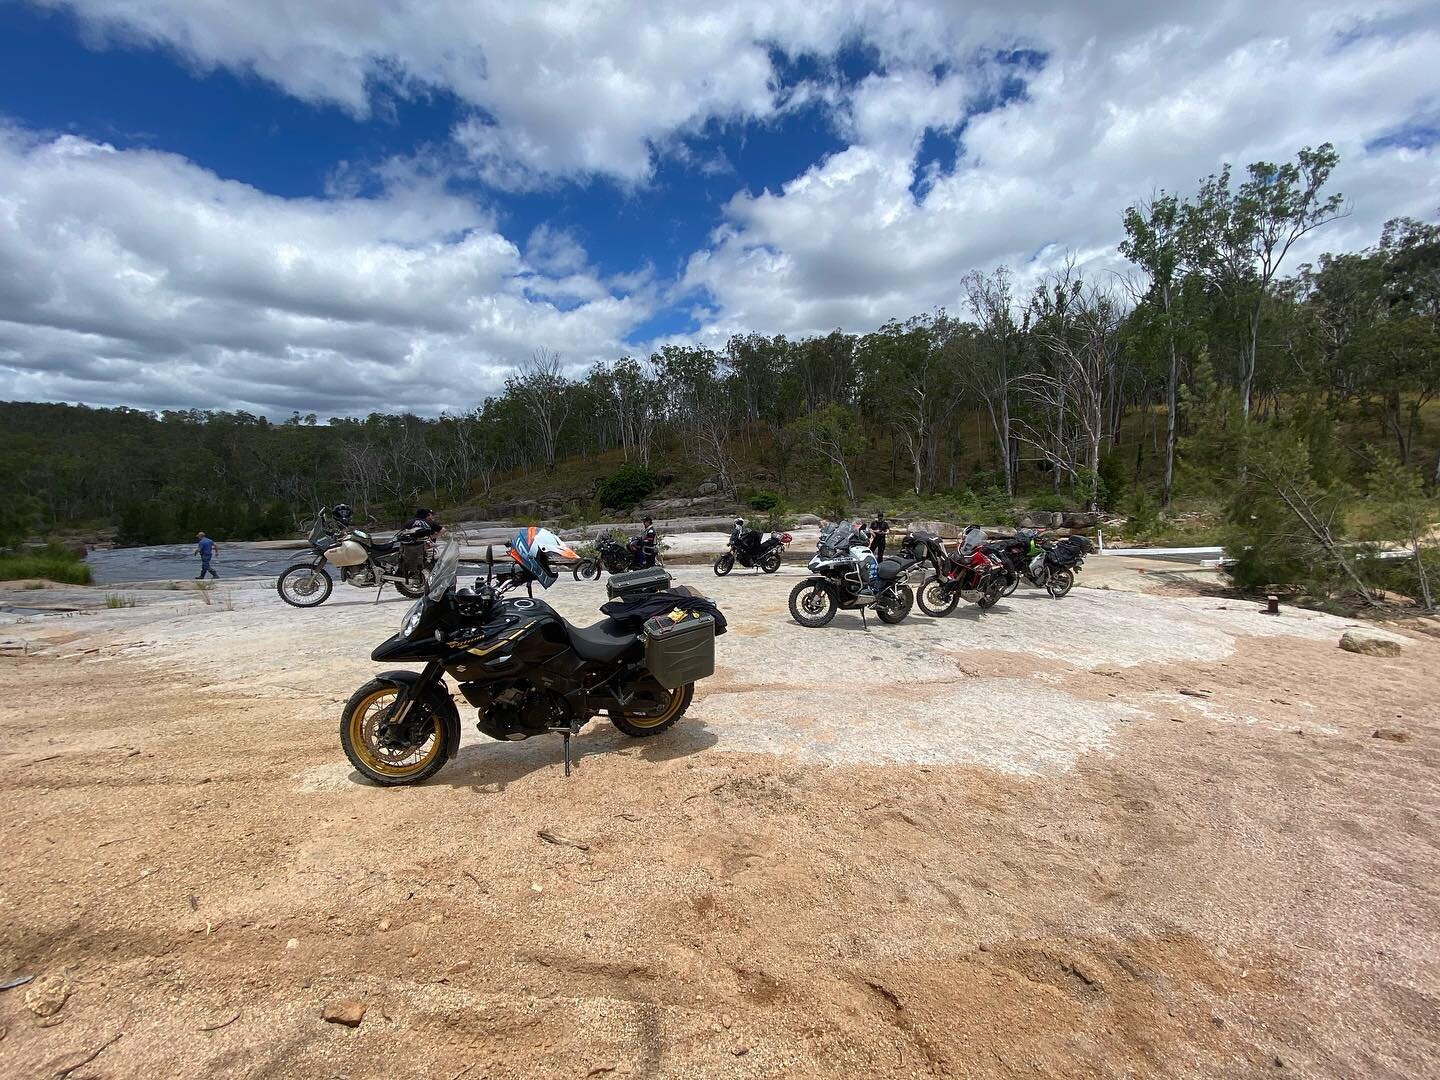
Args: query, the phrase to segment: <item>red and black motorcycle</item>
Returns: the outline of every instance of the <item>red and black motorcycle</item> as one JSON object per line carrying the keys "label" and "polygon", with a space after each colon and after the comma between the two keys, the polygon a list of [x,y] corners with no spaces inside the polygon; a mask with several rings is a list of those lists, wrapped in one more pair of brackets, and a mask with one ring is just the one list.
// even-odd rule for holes
{"label": "red and black motorcycle", "polygon": [[984,549],[988,538],[982,528],[971,526],[965,530],[955,552],[947,552],[942,541],[931,533],[909,532],[902,542],[902,549],[909,557],[926,559],[933,569],[922,581],[916,599],[922,611],[933,617],[943,617],[953,611],[962,598],[983,610],[993,607],[1004,594],[1008,581],[1003,564]]}

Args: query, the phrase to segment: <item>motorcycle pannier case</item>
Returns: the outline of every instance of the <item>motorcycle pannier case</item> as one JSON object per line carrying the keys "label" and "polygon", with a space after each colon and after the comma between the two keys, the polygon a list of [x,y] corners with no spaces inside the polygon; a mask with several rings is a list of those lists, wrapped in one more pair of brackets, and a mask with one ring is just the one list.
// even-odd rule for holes
{"label": "motorcycle pannier case", "polygon": [[662,687],[672,690],[713,675],[715,667],[714,651],[715,631],[714,619],[708,615],[687,614],[677,622],[671,615],[659,616],[646,620],[644,627],[646,666]]}
{"label": "motorcycle pannier case", "polygon": [[672,581],[671,577],[663,567],[653,567],[644,569],[612,575],[607,581],[607,592],[609,599],[625,598],[636,595],[656,592],[668,588]]}

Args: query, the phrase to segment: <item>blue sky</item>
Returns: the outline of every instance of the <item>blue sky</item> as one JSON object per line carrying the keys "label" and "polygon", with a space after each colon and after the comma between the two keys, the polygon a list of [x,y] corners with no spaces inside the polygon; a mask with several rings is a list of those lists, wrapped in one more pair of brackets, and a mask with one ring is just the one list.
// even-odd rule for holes
{"label": "blue sky", "polygon": [[1355,211],[1316,243],[1328,248],[1362,247],[1396,214],[1432,217],[1440,203],[1435,156],[1440,27],[1423,3],[1274,3],[1258,16],[1248,4],[1099,2],[1080,15],[1069,5],[817,1],[791,10],[742,0],[695,13],[641,0],[509,5],[440,0],[413,16],[375,0],[338,6],[163,0],[0,0],[0,397],[333,414],[401,406],[424,412],[471,407],[537,348],[558,350],[575,372],[675,340],[722,347],[729,334],[859,331],[941,305],[963,311],[960,280],[969,268],[1016,267],[1019,297],[1050,262],[1073,255],[1093,273],[1118,267],[1119,213],[1160,186],[1185,192],[1222,162],[1290,157],[1300,146],[1332,140],[1343,154],[1336,180]]}

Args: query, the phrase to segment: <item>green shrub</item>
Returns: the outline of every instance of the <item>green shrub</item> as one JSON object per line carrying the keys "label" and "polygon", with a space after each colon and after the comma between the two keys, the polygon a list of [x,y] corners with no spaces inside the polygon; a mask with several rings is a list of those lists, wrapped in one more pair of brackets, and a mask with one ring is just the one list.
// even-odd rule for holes
{"label": "green shrub", "polygon": [[1165,529],[1158,502],[1142,489],[1135,491],[1127,501],[1124,507],[1128,523],[1126,534],[1138,540],[1149,541],[1157,540]]}
{"label": "green shrub", "polygon": [[779,506],[781,502],[780,496],[772,491],[762,490],[752,493],[746,500],[748,506],[752,509],[759,511],[768,511],[773,510]]}
{"label": "green shrub", "polygon": [[38,551],[0,555],[0,580],[14,580],[30,578],[40,578],[71,584],[89,585],[92,580],[91,570],[81,557],[56,544]]}
{"label": "green shrub", "polygon": [[1104,455],[1100,458],[1096,491],[1097,509],[1104,511],[1113,511],[1123,496],[1125,488],[1132,482],[1132,475],[1128,469],[1122,452],[1117,450]]}
{"label": "green shrub", "polygon": [[1063,512],[1070,508],[1067,504],[1069,500],[1056,493],[1046,493],[1030,497],[1026,501],[1027,509],[1035,511],[1048,512]]}
{"label": "green shrub", "polygon": [[107,609],[118,609],[136,606],[136,600],[134,596],[116,593],[106,593],[104,600],[104,604]]}
{"label": "green shrub", "polygon": [[596,491],[596,498],[600,505],[628,511],[647,497],[657,486],[655,477],[651,472],[636,464],[626,463],[615,473],[600,482]]}

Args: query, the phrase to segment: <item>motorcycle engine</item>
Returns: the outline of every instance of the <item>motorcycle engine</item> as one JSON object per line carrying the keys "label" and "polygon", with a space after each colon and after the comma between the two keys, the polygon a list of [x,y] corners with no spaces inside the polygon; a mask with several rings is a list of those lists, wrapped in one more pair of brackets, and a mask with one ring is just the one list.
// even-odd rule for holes
{"label": "motorcycle engine", "polygon": [[517,741],[548,732],[554,727],[568,725],[572,710],[561,696],[527,681],[518,680],[493,686],[489,703],[483,710],[477,726],[482,733],[499,740]]}
{"label": "motorcycle engine", "polygon": [[377,582],[371,564],[367,563],[357,567],[347,567],[343,568],[344,579],[350,584],[362,587],[372,586]]}

